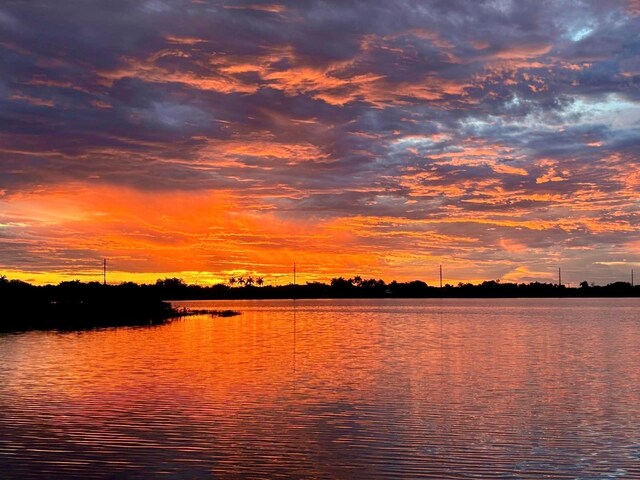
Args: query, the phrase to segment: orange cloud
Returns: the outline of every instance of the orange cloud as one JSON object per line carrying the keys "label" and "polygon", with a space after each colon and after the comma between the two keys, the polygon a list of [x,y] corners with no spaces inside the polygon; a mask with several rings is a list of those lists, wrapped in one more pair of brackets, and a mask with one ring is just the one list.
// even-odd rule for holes
{"label": "orange cloud", "polygon": [[224,5],[224,9],[229,9],[252,10],[261,11],[273,13],[282,13],[286,11],[286,6],[279,4],[248,4],[246,5]]}
{"label": "orange cloud", "polygon": [[[151,281],[160,276],[180,276],[189,281],[212,282],[226,281],[229,275],[244,273],[264,276],[273,281],[288,276],[294,260],[300,265],[300,279],[305,280],[330,277],[331,273],[358,265],[370,265],[377,262],[375,256],[363,249],[350,247],[351,233],[337,230],[330,223],[304,219],[285,220],[267,212],[248,209],[256,200],[244,198],[237,194],[218,192],[170,192],[144,193],[119,188],[75,186],[15,196],[3,204],[0,213],[5,220],[4,228],[29,232],[31,253],[45,250],[56,265],[49,265],[50,272],[24,272],[18,277],[39,279],[68,278],[80,272],[91,274],[90,265],[98,265],[102,257],[109,258],[113,281],[138,278]],[[336,242],[344,246],[339,253],[334,251]],[[73,252],[66,251],[73,244]]]}
{"label": "orange cloud", "polygon": [[51,100],[22,94],[14,94],[9,98],[12,100],[17,100],[27,102],[33,105],[39,106],[54,107],[55,103]]}
{"label": "orange cloud", "polygon": [[201,90],[210,90],[225,93],[253,93],[257,91],[257,86],[246,83],[231,75],[226,75],[212,71],[206,74],[199,74],[189,71],[168,70],[153,63],[163,56],[189,57],[189,54],[180,50],[164,50],[156,53],[151,57],[143,61],[132,58],[125,59],[126,67],[111,71],[104,71],[99,73],[104,84],[111,86],[118,80],[125,78],[137,78],[149,82],[163,83],[168,82],[180,83]]}

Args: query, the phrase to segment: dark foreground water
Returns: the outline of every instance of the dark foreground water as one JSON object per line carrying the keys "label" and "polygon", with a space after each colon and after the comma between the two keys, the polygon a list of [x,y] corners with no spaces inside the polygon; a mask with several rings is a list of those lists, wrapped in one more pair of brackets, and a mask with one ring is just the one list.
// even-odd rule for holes
{"label": "dark foreground water", "polygon": [[242,310],[242,316],[230,318],[190,317],[165,326],[57,334],[36,332],[0,336],[0,479],[80,479],[365,478],[640,479],[640,299],[547,299],[539,300],[371,300],[225,302],[189,302],[193,306]]}

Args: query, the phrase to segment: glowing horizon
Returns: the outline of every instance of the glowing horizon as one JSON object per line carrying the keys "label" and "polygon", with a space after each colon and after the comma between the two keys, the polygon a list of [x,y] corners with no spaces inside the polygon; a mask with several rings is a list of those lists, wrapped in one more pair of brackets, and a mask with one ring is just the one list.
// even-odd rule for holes
{"label": "glowing horizon", "polygon": [[482,2],[300,2],[148,0],[109,6],[101,2],[51,5],[47,2],[11,3],[0,6],[0,54],[7,74],[0,79],[0,275],[40,284],[76,279],[102,281],[102,258],[108,258],[110,283],[180,277],[189,283],[220,284],[237,275],[263,276],[267,284],[289,283],[294,260],[300,267],[299,282],[356,276],[438,284],[438,264],[445,267],[445,283],[492,281],[555,281],[559,266],[567,283],[629,281],[631,268],[640,269],[640,45],[640,4],[635,0],[524,2],[501,0]]}

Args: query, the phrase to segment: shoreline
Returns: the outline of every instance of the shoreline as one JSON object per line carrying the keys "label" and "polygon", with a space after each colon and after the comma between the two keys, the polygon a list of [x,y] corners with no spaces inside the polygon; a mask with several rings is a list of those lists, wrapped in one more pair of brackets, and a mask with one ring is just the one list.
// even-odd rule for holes
{"label": "shoreline", "polygon": [[26,307],[20,303],[3,300],[3,318],[0,322],[0,333],[16,333],[30,331],[82,331],[106,328],[159,326],[167,324],[177,319],[197,315],[208,315],[212,317],[228,317],[239,315],[237,311],[227,310],[176,308],[166,301],[117,302],[111,301],[70,301],[35,302]]}
{"label": "shoreline", "polygon": [[239,313],[231,311],[180,310],[167,301],[190,301],[215,300],[222,301],[255,300],[424,299],[503,299],[571,298],[640,298],[640,287],[620,281],[606,286],[589,286],[585,281],[577,288],[535,282],[527,284],[503,283],[496,281],[488,281],[478,285],[462,284],[455,286],[432,287],[421,281],[401,283],[395,281],[387,284],[380,280],[355,278],[351,279],[334,279],[331,284],[309,283],[304,285],[264,286],[244,285],[237,288],[221,284],[206,287],[186,284],[178,279],[166,279],[153,285],[139,285],[132,283],[105,285],[98,283],[64,282],[58,285],[37,286],[1,277],[0,282],[0,332],[9,332],[35,330],[58,330],[63,331],[115,327],[161,325],[179,317],[203,314],[228,317]]}

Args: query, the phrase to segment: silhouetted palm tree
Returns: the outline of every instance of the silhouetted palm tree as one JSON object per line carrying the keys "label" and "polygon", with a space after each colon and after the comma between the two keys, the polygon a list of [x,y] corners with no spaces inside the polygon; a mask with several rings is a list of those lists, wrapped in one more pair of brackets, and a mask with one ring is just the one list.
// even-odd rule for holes
{"label": "silhouetted palm tree", "polygon": [[257,277],[256,282],[256,283],[258,286],[262,286],[264,283],[264,281],[262,277]]}
{"label": "silhouetted palm tree", "polygon": [[249,276],[245,281],[245,285],[248,286],[249,286],[253,285],[254,281],[253,277],[251,276]]}
{"label": "silhouetted palm tree", "polygon": [[231,277],[228,282],[231,287],[233,287],[236,283],[237,281],[235,277]]}

